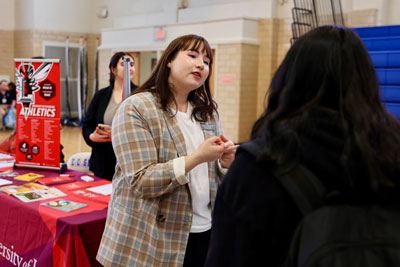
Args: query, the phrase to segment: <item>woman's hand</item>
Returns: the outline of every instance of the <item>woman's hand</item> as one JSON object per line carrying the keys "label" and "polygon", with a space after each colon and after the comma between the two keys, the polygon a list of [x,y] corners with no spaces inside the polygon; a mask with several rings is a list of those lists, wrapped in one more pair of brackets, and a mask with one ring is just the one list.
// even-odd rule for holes
{"label": "woman's hand", "polygon": [[201,163],[214,161],[221,158],[225,150],[224,144],[219,137],[216,136],[209,138],[202,143],[195,152],[187,156],[185,162],[185,169],[186,173]]}
{"label": "woman's hand", "polygon": [[214,161],[220,158],[224,152],[225,148],[223,142],[221,142],[220,138],[216,136],[209,138],[202,143],[195,152],[199,158],[201,162],[201,163]]}
{"label": "woman's hand", "polygon": [[92,142],[101,143],[111,142],[111,129],[105,128],[101,129],[98,127],[97,126],[94,132],[90,134],[89,138]]}
{"label": "woman's hand", "polygon": [[229,168],[235,158],[235,154],[239,145],[234,145],[234,144],[231,140],[227,139],[224,135],[220,134],[220,139],[223,143],[225,149],[221,157],[222,164],[221,164],[223,168]]}

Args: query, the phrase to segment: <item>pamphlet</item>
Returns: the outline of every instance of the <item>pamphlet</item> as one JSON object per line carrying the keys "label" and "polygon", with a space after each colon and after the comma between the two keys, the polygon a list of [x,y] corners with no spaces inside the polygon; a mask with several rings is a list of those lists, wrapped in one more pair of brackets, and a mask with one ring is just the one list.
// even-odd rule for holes
{"label": "pamphlet", "polygon": [[86,204],[80,203],[62,199],[57,199],[52,201],[44,203],[41,203],[41,205],[59,210],[67,212],[73,211],[84,207],[88,205]]}
{"label": "pamphlet", "polygon": [[9,160],[4,161],[0,160],[0,168],[7,168],[11,167],[11,169],[14,165],[15,160],[13,159]]}
{"label": "pamphlet", "polygon": [[5,179],[1,179],[0,177],[0,186],[11,184],[12,184],[12,181],[7,180]]}
{"label": "pamphlet", "polygon": [[2,152],[0,152],[0,168],[11,167],[13,167],[15,161],[15,157],[14,155]]}
{"label": "pamphlet", "polygon": [[84,189],[91,186],[91,184],[86,182],[81,181],[77,181],[77,182],[70,183],[57,186],[57,188],[58,188],[64,191],[72,191],[80,189]]}
{"label": "pamphlet", "polygon": [[48,185],[60,184],[67,183],[75,181],[75,180],[69,177],[65,176],[56,176],[58,177],[41,178],[36,181],[37,182],[41,184]]}
{"label": "pamphlet", "polygon": [[12,185],[1,187],[0,186],[0,191],[5,193],[9,195],[24,192],[29,192],[37,190],[40,190],[48,188],[47,186],[36,184],[38,183],[25,183],[27,184],[17,185]]}
{"label": "pamphlet", "polygon": [[28,173],[14,177],[15,180],[26,181],[32,181],[39,178],[43,177],[45,176],[40,174],[34,173]]}
{"label": "pamphlet", "polygon": [[88,188],[85,190],[100,194],[105,195],[110,195],[112,191],[112,183],[108,183],[110,184],[107,184],[99,186]]}
{"label": "pamphlet", "polygon": [[73,193],[78,195],[90,198],[94,198],[99,196],[98,195],[88,192],[87,192],[83,190],[76,190],[78,191],[74,191]]}
{"label": "pamphlet", "polygon": [[47,188],[45,189],[37,190],[12,194],[12,196],[13,196],[24,202],[31,202],[38,201],[46,199],[59,197],[66,196],[66,194],[56,188]]}
{"label": "pamphlet", "polygon": [[2,152],[0,152],[0,161],[12,160],[15,159],[15,156],[11,154]]}
{"label": "pamphlet", "polygon": [[9,169],[11,170],[7,170],[0,172],[0,176],[3,177],[15,177],[19,175],[19,173],[14,171],[12,170],[14,169]]}

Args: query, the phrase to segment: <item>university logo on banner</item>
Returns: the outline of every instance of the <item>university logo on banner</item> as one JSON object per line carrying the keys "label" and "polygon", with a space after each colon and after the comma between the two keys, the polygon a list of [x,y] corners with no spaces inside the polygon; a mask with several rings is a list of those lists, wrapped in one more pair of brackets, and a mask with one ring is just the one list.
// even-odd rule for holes
{"label": "university logo on banner", "polygon": [[16,82],[17,100],[17,112],[16,152],[15,163],[16,167],[34,167],[48,169],[60,169],[60,71],[59,60],[45,59],[15,59]]}

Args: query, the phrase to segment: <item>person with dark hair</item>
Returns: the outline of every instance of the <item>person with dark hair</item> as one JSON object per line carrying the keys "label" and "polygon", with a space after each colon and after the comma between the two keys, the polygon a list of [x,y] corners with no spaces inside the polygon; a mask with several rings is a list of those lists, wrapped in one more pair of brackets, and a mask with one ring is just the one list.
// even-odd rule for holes
{"label": "person with dark hair", "polygon": [[261,154],[257,157],[245,149],[248,143],[239,148],[235,159],[219,189],[215,205],[210,246],[205,266],[281,266],[288,254],[290,243],[295,230],[302,217],[296,203],[277,179],[279,175],[276,171],[281,166],[287,166],[294,162],[307,168],[323,184],[327,191],[355,203],[369,203],[375,201],[399,202],[400,150],[400,124],[384,107],[380,101],[378,84],[375,70],[368,53],[360,38],[350,29],[332,26],[324,26],[312,30],[300,37],[289,50],[273,77],[269,90],[267,107],[264,113],[253,126],[251,145],[260,149]]}
{"label": "person with dark hair", "polygon": [[212,53],[208,42],[202,37],[195,35],[185,35],[174,40],[169,44],[147,81],[125,101],[120,106],[115,116],[112,129],[112,142],[117,158],[116,173],[113,180],[113,190],[105,228],[97,257],[98,261],[105,266],[203,266],[208,247],[211,224],[211,214],[218,184],[233,160],[237,147],[223,135],[217,112],[217,106],[211,95],[209,81],[212,63]]}
{"label": "person with dark hair", "polygon": [[12,106],[15,102],[12,98],[10,93],[8,89],[8,82],[5,80],[1,80],[0,83],[0,117],[1,129],[5,131],[6,127],[3,121],[3,118],[12,107]]}
{"label": "person with dark hair", "polygon": [[[97,176],[111,181],[115,170],[116,160],[111,141],[111,131],[110,127],[112,123],[114,115],[123,98],[123,79],[124,68],[123,57],[130,57],[130,78],[132,79],[135,69],[133,56],[125,52],[118,52],[112,56],[109,65],[110,75],[109,82],[109,86],[98,91],[94,95],[82,121],[83,126],[82,129],[83,136],[86,142],[92,149],[91,156],[89,162],[90,170]],[[131,82],[131,90],[134,90],[138,87]]]}
{"label": "person with dark hair", "polygon": [[11,99],[14,101],[14,105],[15,105],[16,97],[16,86],[14,82],[9,82],[8,85],[8,91],[9,89]]}

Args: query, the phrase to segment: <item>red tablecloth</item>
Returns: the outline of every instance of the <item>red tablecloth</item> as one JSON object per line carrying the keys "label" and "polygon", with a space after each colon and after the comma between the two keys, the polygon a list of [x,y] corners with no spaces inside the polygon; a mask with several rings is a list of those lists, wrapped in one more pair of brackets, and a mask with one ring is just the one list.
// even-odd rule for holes
{"label": "red tablecloth", "polygon": [[[0,266],[32,266],[37,267],[46,266],[101,266],[95,259],[105,224],[109,196],[94,194],[90,197],[74,193],[77,189],[68,189],[66,184],[55,186],[68,195],[58,198],[87,204],[87,206],[74,211],[66,212],[47,207],[39,204],[53,199],[48,199],[29,203],[25,203],[0,191]],[[56,172],[21,169],[15,169],[20,174],[31,172],[42,174],[46,177],[54,177],[60,175]],[[95,186],[110,183],[109,181],[92,176],[96,179],[91,183],[82,182],[83,185]],[[73,174],[74,180],[81,181],[80,177],[87,174],[75,171],[67,171],[66,174]],[[27,182],[16,181],[12,178],[0,176],[0,178],[10,180],[17,184],[22,184]]]}

